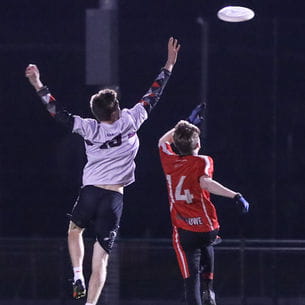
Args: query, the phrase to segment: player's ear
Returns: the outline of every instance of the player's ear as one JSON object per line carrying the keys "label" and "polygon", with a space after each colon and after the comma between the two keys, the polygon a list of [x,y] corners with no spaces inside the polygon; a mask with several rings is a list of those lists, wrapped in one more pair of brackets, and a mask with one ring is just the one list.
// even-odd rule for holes
{"label": "player's ear", "polygon": [[200,149],[201,148],[201,144],[199,139],[196,145],[196,149]]}
{"label": "player's ear", "polygon": [[111,118],[112,123],[113,122],[119,119],[120,115],[120,109],[119,108],[117,109],[113,112],[112,111]]}

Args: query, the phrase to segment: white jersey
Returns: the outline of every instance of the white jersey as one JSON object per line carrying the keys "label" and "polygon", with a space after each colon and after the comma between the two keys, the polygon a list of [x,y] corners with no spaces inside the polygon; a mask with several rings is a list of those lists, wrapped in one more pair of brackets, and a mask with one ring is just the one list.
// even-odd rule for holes
{"label": "white jersey", "polygon": [[86,151],[87,161],[83,171],[83,185],[109,185],[120,184],[126,186],[135,181],[135,164],[134,160],[136,156],[139,146],[139,140],[136,132],[147,118],[147,112],[140,102],[130,109],[123,109],[118,120],[111,124],[100,122],[93,119],[84,119],[75,115],[74,120],[73,132],[79,134],[84,138]]}
{"label": "white jersey", "polygon": [[51,116],[74,132],[84,137],[87,159],[87,163],[84,168],[83,173],[83,185],[109,185],[120,184],[125,186],[131,184],[135,179],[134,175],[135,167],[134,161],[139,147],[139,140],[136,133],[140,126],[147,118],[150,111],[155,107],[161,96],[164,88],[171,74],[168,70],[162,68],[161,71],[139,103],[130,109],[123,109],[118,120],[111,124],[100,122],[94,119],[84,119],[79,116],[73,115],[66,111],[56,100],[51,94],[48,87],[44,86],[37,92],[46,108]]}

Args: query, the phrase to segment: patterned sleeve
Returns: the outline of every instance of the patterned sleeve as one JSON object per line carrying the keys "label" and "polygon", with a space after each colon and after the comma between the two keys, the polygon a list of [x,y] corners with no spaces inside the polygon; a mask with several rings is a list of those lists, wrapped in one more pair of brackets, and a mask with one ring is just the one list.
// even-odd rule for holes
{"label": "patterned sleeve", "polygon": [[140,127],[142,123],[146,120],[148,116],[147,112],[144,108],[140,103],[137,103],[135,106],[130,109],[123,110],[123,111],[127,111],[131,116],[134,124],[135,131],[137,131]]}
{"label": "patterned sleeve", "polygon": [[172,73],[163,68],[157,77],[154,81],[149,89],[139,102],[144,106],[145,110],[146,109],[147,113],[150,113],[153,108],[155,107],[159,100],[171,74]]}
{"label": "patterned sleeve", "polygon": [[72,130],[74,123],[74,119],[73,115],[66,111],[56,100],[51,94],[48,88],[49,87],[43,86],[37,93],[39,96],[42,102],[43,103],[50,114],[55,120],[61,123],[67,127],[71,130]]}

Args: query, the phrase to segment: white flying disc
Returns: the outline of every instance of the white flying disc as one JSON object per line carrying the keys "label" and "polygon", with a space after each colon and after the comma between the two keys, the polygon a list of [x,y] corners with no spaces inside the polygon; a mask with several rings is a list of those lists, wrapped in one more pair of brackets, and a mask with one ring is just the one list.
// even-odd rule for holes
{"label": "white flying disc", "polygon": [[227,22],[238,22],[247,21],[253,18],[255,14],[254,15],[254,11],[248,8],[239,6],[227,6],[218,11],[217,15],[219,19],[220,19]]}

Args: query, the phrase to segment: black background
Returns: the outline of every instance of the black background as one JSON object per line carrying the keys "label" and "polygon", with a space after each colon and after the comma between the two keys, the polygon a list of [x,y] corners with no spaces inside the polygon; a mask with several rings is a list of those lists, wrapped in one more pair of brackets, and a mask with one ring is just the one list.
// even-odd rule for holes
{"label": "black background", "polygon": [[[141,145],[137,158],[136,182],[125,189],[125,208],[121,226],[121,237],[170,237],[170,224],[165,183],[158,157],[157,142],[159,137],[187,114],[200,100],[202,92],[202,30],[197,17],[203,18],[209,25],[208,52],[208,79],[207,94],[208,108],[203,143],[203,152],[214,157],[216,180],[241,193],[252,203],[250,213],[244,218],[240,217],[232,202],[227,198],[213,197],[221,223],[223,238],[235,238],[243,235],[249,238],[304,238],[304,165],[305,161],[304,130],[305,6],[301,1],[254,1],[256,16],[252,21],[235,24],[223,22],[216,18],[217,9],[223,4],[219,1],[176,1],[164,0],[148,1],[120,0],[119,5],[119,71],[121,102],[122,107],[130,107],[143,95],[166,60],[167,40],[171,36],[177,37],[182,45],[177,64],[160,103],[139,131]],[[0,86],[0,237],[50,237],[65,236],[68,222],[65,214],[71,210],[81,183],[81,173],[85,160],[82,139],[65,131],[50,118],[24,76],[25,67],[30,63],[39,65],[42,80],[51,88],[52,92],[72,113],[90,117],[88,99],[97,88],[85,85],[85,9],[98,8],[98,1],[68,0],[12,0],[1,3],[0,50],[1,81]]]}

